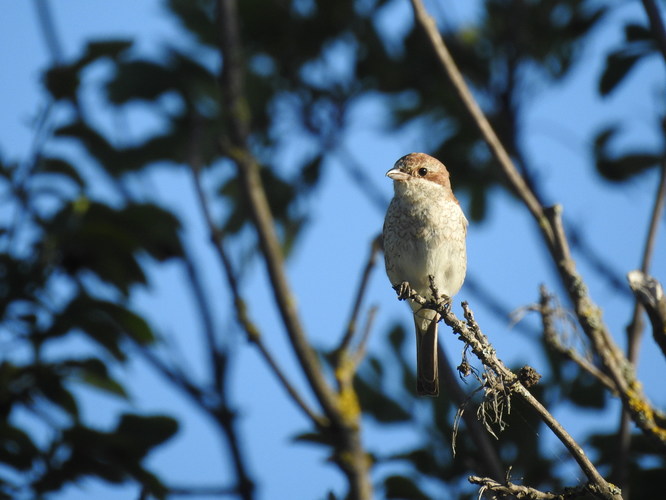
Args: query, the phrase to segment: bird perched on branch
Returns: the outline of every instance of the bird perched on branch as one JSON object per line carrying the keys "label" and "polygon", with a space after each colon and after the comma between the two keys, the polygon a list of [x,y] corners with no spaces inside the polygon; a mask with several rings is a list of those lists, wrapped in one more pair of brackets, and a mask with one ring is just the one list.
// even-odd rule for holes
{"label": "bird perched on branch", "polygon": [[[448,170],[440,161],[424,153],[411,153],[399,159],[386,175],[394,181],[394,196],[387,210],[383,228],[383,237],[386,271],[394,288],[400,292],[406,288],[406,283],[423,298],[430,298],[432,294],[430,276],[434,277],[434,284],[440,293],[452,298],[462,286],[466,272],[466,236],[468,222],[452,190]],[[437,324],[440,318],[434,310],[424,308],[413,300],[408,300],[414,314],[417,343],[417,393],[421,395],[438,396],[439,390],[437,347]]]}

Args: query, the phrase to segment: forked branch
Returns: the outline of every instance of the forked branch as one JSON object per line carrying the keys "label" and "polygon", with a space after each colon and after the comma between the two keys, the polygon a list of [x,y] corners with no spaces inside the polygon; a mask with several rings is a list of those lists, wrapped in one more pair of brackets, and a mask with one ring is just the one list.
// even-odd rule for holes
{"label": "forked branch", "polygon": [[[472,311],[467,302],[462,303],[465,317],[465,321],[459,320],[451,310],[450,303],[445,301],[439,294],[431,279],[431,284],[433,295],[433,300],[429,301],[422,297],[406,283],[402,283],[402,292],[398,297],[411,300],[427,308],[436,311],[481,362],[488,373],[493,374],[492,378],[486,377],[486,397],[490,394],[502,393],[504,398],[509,398],[515,394],[534,409],[543,421],[553,432],[564,445],[585,474],[590,484],[591,491],[595,491],[599,498],[621,500],[620,490],[610,484],[603,478],[578,444],[548,411],[527,389],[516,374],[511,371],[498,357],[494,348],[482,331],[475,319]],[[490,379],[493,387],[488,386]]]}

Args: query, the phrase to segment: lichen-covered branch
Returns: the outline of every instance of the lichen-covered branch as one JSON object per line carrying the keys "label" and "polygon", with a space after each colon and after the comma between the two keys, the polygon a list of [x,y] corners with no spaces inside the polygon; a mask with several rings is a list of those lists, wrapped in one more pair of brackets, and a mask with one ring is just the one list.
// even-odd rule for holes
{"label": "lichen-covered branch", "polygon": [[620,491],[603,478],[578,444],[548,411],[527,389],[520,380],[498,357],[494,348],[482,331],[475,319],[472,311],[467,302],[462,303],[465,321],[459,320],[451,310],[450,303],[440,295],[431,275],[431,286],[433,300],[429,301],[419,295],[406,283],[400,284],[399,298],[411,300],[437,312],[443,320],[458,336],[481,362],[486,370],[484,391],[486,400],[499,401],[503,405],[510,405],[510,398],[515,394],[534,409],[543,421],[560,440],[579,465],[600,498],[621,500]]}
{"label": "lichen-covered branch", "polygon": [[500,482],[487,477],[471,476],[468,479],[470,483],[481,486],[480,491],[480,495],[487,492],[506,497],[514,497],[519,499],[542,500],[561,500],[583,498],[588,498],[598,494],[594,487],[588,484],[580,487],[567,488],[561,493],[544,492],[527,486],[515,484],[507,479],[505,482]]}
{"label": "lichen-covered branch", "polygon": [[627,277],[629,284],[637,299],[647,311],[652,327],[653,337],[663,354],[666,358],[666,297],[662,285],[654,278],[641,271],[635,270],[628,273]]}
{"label": "lichen-covered branch", "polygon": [[578,353],[574,347],[564,345],[556,328],[554,318],[556,311],[551,305],[553,298],[548,292],[545,286],[540,286],[540,299],[538,309],[542,319],[543,331],[544,339],[551,348],[573,362],[586,372],[591,375],[601,383],[611,392],[616,393],[615,385],[611,379],[589,360],[585,357]]}

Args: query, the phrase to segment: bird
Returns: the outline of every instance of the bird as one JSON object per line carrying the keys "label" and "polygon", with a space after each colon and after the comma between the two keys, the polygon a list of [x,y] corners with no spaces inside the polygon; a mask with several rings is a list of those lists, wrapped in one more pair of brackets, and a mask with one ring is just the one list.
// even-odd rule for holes
{"label": "bird", "polygon": [[[386,174],[393,181],[394,195],[387,210],[382,231],[386,272],[392,285],[400,294],[407,284],[423,298],[432,297],[430,275],[439,292],[450,299],[460,290],[465,278],[467,265],[466,242],[468,222],[452,190],[449,173],[445,165],[435,158],[424,153],[411,153],[400,158]],[[439,395],[437,325],[440,317],[434,310],[424,308],[413,300],[409,299],[414,318],[417,349],[417,394],[421,396],[435,396]]]}

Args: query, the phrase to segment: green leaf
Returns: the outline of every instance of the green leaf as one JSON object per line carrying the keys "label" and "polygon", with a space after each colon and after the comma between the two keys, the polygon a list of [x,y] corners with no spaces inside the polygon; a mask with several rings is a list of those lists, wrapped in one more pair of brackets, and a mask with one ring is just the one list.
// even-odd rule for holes
{"label": "green leaf", "polygon": [[107,97],[111,103],[118,105],[127,103],[133,100],[143,100],[152,101],[164,93],[175,90],[177,81],[171,71],[160,64],[150,61],[137,60],[120,63],[117,67],[115,77],[106,85]]}
{"label": "green leaf", "polygon": [[88,43],[84,54],[77,63],[81,69],[82,68],[99,59],[106,58],[116,59],[121,56],[124,52],[131,48],[133,44],[132,40],[124,39],[119,39],[117,40],[112,40],[92,41]]}
{"label": "green leaf", "polygon": [[34,461],[38,458],[40,452],[28,433],[17,427],[12,426],[8,422],[4,421],[0,424],[0,454],[0,463],[4,463],[9,467],[23,471],[31,469]]}
{"label": "green leaf", "polygon": [[89,154],[103,165],[115,158],[116,154],[115,148],[110,144],[106,138],[86,123],[79,120],[66,125],[61,126],[54,131],[55,137],[64,137],[77,140],[86,149]]}
{"label": "green leaf", "polygon": [[64,177],[74,182],[77,186],[81,188],[85,187],[85,182],[79,173],[77,169],[68,162],[62,159],[58,158],[45,157],[40,160],[38,169],[36,173],[40,177],[44,175],[54,175],[60,177]]}
{"label": "green leaf", "polygon": [[619,132],[620,128],[614,124],[601,130],[597,135],[594,142],[594,153],[598,172],[606,179],[617,182],[623,181],[658,165],[662,159],[662,154],[645,151],[635,151],[624,153],[619,155],[611,153],[610,143]]}
{"label": "green leaf", "polygon": [[124,414],[115,432],[120,435],[129,438],[126,442],[127,446],[135,450],[138,455],[142,457],[146,455],[151,448],[163,443],[175,435],[178,430],[178,423],[174,418],[163,416],[143,416],[132,414]]}
{"label": "green leaf", "polygon": [[622,48],[621,50],[611,53],[607,56],[605,68],[599,82],[599,91],[600,95],[605,96],[609,95],[622,81],[629,73],[635,65],[646,53],[642,51],[634,52],[629,52]]}
{"label": "green leaf", "polygon": [[297,435],[293,437],[293,441],[298,442],[302,442],[315,444],[329,446],[335,446],[334,438],[330,434],[319,432],[306,432]]}
{"label": "green leaf", "polygon": [[123,386],[109,375],[106,364],[99,359],[95,358],[90,358],[83,360],[70,362],[76,372],[79,379],[84,383],[92,387],[125,399],[129,397]]}
{"label": "green leaf", "polygon": [[93,272],[101,279],[117,287],[122,293],[127,294],[131,285],[146,282],[145,274],[137,259],[141,252],[145,252],[152,257],[160,261],[174,257],[181,256],[183,252],[179,234],[180,224],[175,216],[162,208],[149,204],[131,204],[119,209],[82,199],[65,207],[55,215],[46,227],[49,233],[45,247],[45,259],[59,262],[68,273],[75,274],[85,270]]}
{"label": "green leaf", "polygon": [[128,205],[118,214],[121,223],[126,231],[134,235],[140,242],[143,250],[158,261],[162,261],[183,255],[183,250],[178,233],[181,226],[179,221],[172,213],[153,204],[144,204],[134,203]]}
{"label": "green leaf", "polygon": [[43,78],[44,85],[55,101],[64,100],[76,101],[80,82],[79,67],[76,65],[59,65],[51,68],[44,73]]}
{"label": "green leaf", "polygon": [[363,409],[364,413],[372,417],[379,422],[386,423],[392,423],[403,422],[411,420],[411,414],[406,410],[396,401],[390,398],[385,394],[381,390],[376,384],[370,384],[366,382],[360,377],[357,376],[354,380],[354,387],[357,393]]}
{"label": "green leaf", "polygon": [[586,373],[581,373],[575,377],[570,385],[567,389],[568,396],[572,402],[579,406],[587,408],[602,409],[605,405],[607,398],[607,393],[599,382]]}
{"label": "green leaf", "polygon": [[388,477],[384,480],[385,498],[390,499],[415,500],[430,500],[430,496],[426,495],[412,480],[406,477],[394,475]]}
{"label": "green leaf", "polygon": [[391,460],[404,460],[410,462],[415,469],[425,475],[436,476],[438,472],[440,472],[437,466],[437,458],[425,448],[415,449],[411,451],[391,456]]}
{"label": "green leaf", "polygon": [[44,332],[45,338],[57,338],[76,330],[80,331],[102,346],[117,359],[123,362],[126,358],[121,343],[125,335],[142,344],[148,344],[154,340],[153,333],[145,320],[131,311],[117,304],[111,302],[93,298],[86,295],[80,295],[73,299],[57,318],[51,327]]}
{"label": "green leaf", "polygon": [[81,72],[85,67],[101,58],[109,57],[116,58],[120,56],[123,52],[131,47],[132,42],[127,40],[113,40],[109,41],[89,42],[82,57],[72,63],[56,65],[45,72],[44,77],[44,84],[46,88],[55,100],[66,100],[76,101],[81,78]]}
{"label": "green leaf", "polygon": [[651,42],[654,40],[649,28],[642,25],[631,23],[625,24],[625,37],[628,42],[645,41]]}
{"label": "green leaf", "polygon": [[78,418],[79,413],[77,401],[71,393],[64,387],[62,378],[54,370],[52,365],[48,365],[43,367],[37,367],[34,373],[36,386],[45,398],[58,406],[73,417]]}
{"label": "green leaf", "polygon": [[659,165],[663,157],[661,154],[642,153],[630,153],[614,158],[597,159],[597,170],[607,179],[613,181],[623,181],[627,179]]}

